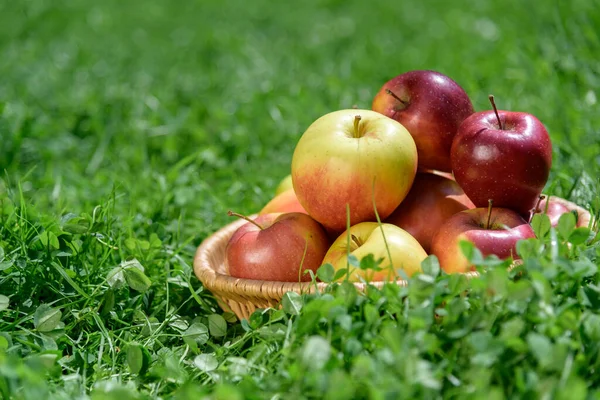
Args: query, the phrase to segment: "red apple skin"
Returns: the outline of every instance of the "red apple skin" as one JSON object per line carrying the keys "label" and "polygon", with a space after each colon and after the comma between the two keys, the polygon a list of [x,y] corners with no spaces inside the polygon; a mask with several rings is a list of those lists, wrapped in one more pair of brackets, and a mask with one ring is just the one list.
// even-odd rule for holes
{"label": "red apple skin", "polygon": [[[577,213],[577,227],[588,227],[592,218],[591,213],[582,207],[572,202],[557,196],[552,196],[550,197],[546,196],[540,203],[538,207],[535,211],[535,213],[546,213],[550,220],[552,226],[556,228],[561,215],[574,211]],[[546,211],[546,205],[548,202],[548,208]]]}
{"label": "red apple skin", "polygon": [[[424,70],[416,70],[401,74],[385,83],[373,99],[372,109],[398,121],[407,128],[415,141],[417,147],[419,167],[447,172],[451,171],[450,152],[454,136],[463,120],[474,112],[473,106],[466,92],[453,80],[447,76],[436,71]],[[385,91],[390,90],[404,102],[399,101]]]}
{"label": "red apple skin", "polygon": [[464,210],[476,208],[456,182],[446,177],[431,173],[418,173],[408,195],[400,205],[385,221],[395,225],[409,232],[421,245],[425,251],[430,252],[432,238],[439,229],[441,225],[453,215]]}
{"label": "red apple skin", "polygon": [[316,273],[330,245],[330,242],[322,226],[307,214],[299,213],[272,213],[258,216],[253,220],[264,228],[262,230],[250,222],[243,225],[234,232],[226,247],[226,255],[229,274],[234,277],[248,279],[289,282],[308,281],[312,278],[303,271],[310,270]]}
{"label": "red apple skin", "polygon": [[285,191],[277,195],[270,200],[263,208],[259,213],[259,215],[267,214],[272,213],[285,213],[298,212],[308,214],[304,208],[298,200],[293,188]]}
{"label": "red apple skin", "polygon": [[486,230],[488,208],[478,208],[462,211],[449,218],[440,228],[432,241],[431,252],[438,257],[441,268],[448,273],[462,273],[474,270],[474,266],[470,265],[468,261],[461,251],[459,245],[460,240],[467,240],[473,243],[485,256],[494,254],[501,259],[512,257],[517,260],[516,244],[520,239],[535,238],[535,233],[529,223],[517,213],[509,209],[493,207],[490,221],[490,227]]}
{"label": "red apple skin", "polygon": [[477,207],[487,207],[489,198],[493,200],[493,206],[512,209],[527,219],[537,203],[548,178],[552,162],[552,145],[548,134],[542,123],[531,114],[519,112],[498,111],[505,130],[499,129],[497,118],[493,111],[484,111],[473,114],[462,123],[452,145],[451,154],[452,169],[457,182]]}

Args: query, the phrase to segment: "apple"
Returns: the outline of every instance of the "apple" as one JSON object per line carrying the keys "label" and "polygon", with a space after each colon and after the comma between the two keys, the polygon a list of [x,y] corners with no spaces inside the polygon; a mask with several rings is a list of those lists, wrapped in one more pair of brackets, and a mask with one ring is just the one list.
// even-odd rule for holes
{"label": "apple", "polygon": [[398,207],[384,222],[390,223],[402,228],[415,237],[424,249],[429,253],[432,238],[444,222],[453,215],[464,210],[476,208],[456,182],[446,177],[431,173],[417,173],[414,183],[408,195]]}
{"label": "apple", "polygon": [[[428,256],[417,240],[404,230],[394,225],[385,223],[380,225],[376,222],[364,222],[351,226],[349,230],[342,233],[333,243],[327,252],[322,263],[331,263],[336,271],[349,267],[349,281],[358,281],[362,279],[372,281],[394,280],[399,277],[397,270],[402,269],[408,277],[421,269],[421,262]],[[363,270],[348,265],[348,254],[352,254],[360,260],[368,254],[372,254],[376,260],[383,259],[381,265],[382,271]],[[345,279],[345,275],[339,279]]]}
{"label": "apple", "polygon": [[535,237],[534,231],[527,221],[514,211],[506,208],[478,208],[462,211],[449,218],[441,227],[432,239],[431,252],[438,257],[442,269],[448,273],[462,273],[475,269],[462,253],[458,245],[461,240],[467,240],[473,243],[485,256],[494,254],[501,259],[506,259],[510,257],[517,260],[516,243],[520,240]]}
{"label": "apple", "polygon": [[350,226],[365,221],[376,221],[375,207],[380,218],[384,219],[399,205],[406,196],[413,182],[417,168],[417,152],[415,143],[409,132],[398,122],[372,110],[347,109],[331,112],[319,118],[309,126],[297,143],[292,157],[291,170],[293,186],[298,199],[307,212],[330,231],[341,232],[345,230],[347,225],[347,208],[349,208]]}
{"label": "apple", "polygon": [[424,70],[416,70],[403,73],[386,82],[375,96],[372,105],[372,109],[396,120],[406,127],[414,139],[418,150],[419,167],[447,172],[451,171],[450,152],[453,139],[462,121],[474,112],[473,106],[467,94],[459,84],[447,76],[436,71]]}
{"label": "apple", "polygon": [[577,227],[588,227],[592,218],[591,214],[589,211],[574,203],[565,199],[555,196],[547,197],[549,196],[542,195],[543,197],[535,209],[534,213],[543,213],[547,214],[553,227],[557,226],[560,216],[566,213],[574,211],[577,213]]}
{"label": "apple", "polygon": [[281,180],[275,190],[275,196],[276,196],[288,190],[293,188],[291,174],[289,174]]}
{"label": "apple", "polygon": [[304,271],[311,270],[315,272],[321,266],[323,258],[329,248],[330,242],[322,226],[307,214],[299,213],[274,213],[261,215],[253,219],[231,212],[228,214],[244,218],[248,221],[235,231],[228,242],[226,249],[226,257],[229,275],[233,277],[247,279],[291,282],[308,281],[312,278]]}
{"label": "apple", "polygon": [[508,208],[516,211],[527,219],[535,206],[548,178],[552,162],[552,145],[547,131],[542,123],[533,115],[521,112],[498,111],[493,102],[493,96],[490,97],[494,110],[475,113],[468,117],[461,125],[452,145],[451,154],[452,169],[457,182],[477,207],[485,207],[489,199],[493,200],[494,207]]}
{"label": "apple", "polygon": [[259,213],[259,215],[271,213],[281,213],[298,212],[306,214],[308,213],[306,211],[299,202],[293,188],[291,188],[277,195],[270,200],[262,209]]}

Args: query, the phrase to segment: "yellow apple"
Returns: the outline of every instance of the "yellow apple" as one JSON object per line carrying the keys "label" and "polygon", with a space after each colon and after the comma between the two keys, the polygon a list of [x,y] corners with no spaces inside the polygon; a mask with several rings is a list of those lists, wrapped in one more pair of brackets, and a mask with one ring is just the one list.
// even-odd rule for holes
{"label": "yellow apple", "polygon": [[276,196],[288,190],[293,188],[291,173],[281,180],[275,190],[275,196]]}
{"label": "yellow apple", "polygon": [[[394,280],[399,277],[398,270],[403,270],[408,277],[421,269],[421,263],[428,255],[416,239],[404,230],[394,225],[385,223],[380,225],[376,222],[362,222],[351,227],[337,238],[329,248],[323,260],[323,264],[331,263],[336,271],[349,267],[349,281],[358,281],[362,279],[371,281]],[[376,260],[383,259],[380,265],[382,271],[364,270],[348,265],[348,254],[352,254],[359,260],[371,253]]]}
{"label": "yellow apple", "polygon": [[299,201],[308,213],[330,231],[340,232],[346,229],[347,208],[349,208],[350,226],[367,221],[376,221],[374,203],[381,220],[391,214],[408,194],[416,174],[417,166],[417,148],[411,135],[400,123],[386,116],[371,110],[348,109],[332,112],[321,117],[311,124],[299,140],[293,154],[291,168],[293,186]]}

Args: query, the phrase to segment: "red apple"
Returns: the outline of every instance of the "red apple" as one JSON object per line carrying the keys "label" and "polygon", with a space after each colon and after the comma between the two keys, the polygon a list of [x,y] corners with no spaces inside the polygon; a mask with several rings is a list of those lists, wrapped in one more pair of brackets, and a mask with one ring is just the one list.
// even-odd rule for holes
{"label": "red apple", "polygon": [[270,200],[262,209],[259,213],[259,215],[271,213],[281,213],[298,212],[306,214],[308,213],[306,211],[299,202],[293,188],[291,188],[277,195]]}
{"label": "red apple", "polygon": [[466,92],[453,80],[447,76],[435,71],[423,70],[417,70],[401,74],[385,83],[373,99],[372,109],[396,120],[406,127],[414,139],[418,150],[419,167],[447,172],[451,171],[450,152],[453,139],[462,121],[474,112],[473,106]]}
{"label": "red apple", "polygon": [[591,213],[587,210],[572,202],[556,196],[546,197],[541,200],[534,213],[546,213],[550,220],[552,226],[556,228],[561,215],[569,212],[576,211],[577,215],[577,227],[588,227],[592,218]]}
{"label": "red apple", "polygon": [[[428,255],[417,241],[409,233],[394,225],[385,223],[380,225],[375,222],[363,222],[351,227],[349,231],[342,233],[332,244],[323,260],[323,264],[328,263],[332,264],[336,271],[348,267],[348,254],[352,254],[360,260],[368,254],[372,254],[376,260],[383,259],[380,271],[364,270],[349,266],[350,270],[349,281],[358,281],[362,279],[371,281],[394,280],[399,277],[397,271],[401,269],[409,276],[421,270],[421,263]],[[340,279],[346,279],[345,275]]]}
{"label": "red apple", "polygon": [[293,186],[298,199],[309,215],[326,227],[329,231],[340,232],[346,229],[347,207],[349,207],[350,226],[361,222],[376,220],[374,202],[380,218],[386,218],[400,204],[407,194],[415,177],[417,166],[417,152],[414,141],[409,133],[400,123],[379,113],[369,110],[350,109],[332,112],[321,117],[309,126],[298,142],[293,154],[291,167]]}
{"label": "red apple", "polygon": [[[323,258],[328,249],[330,242],[322,226],[307,214],[297,213],[272,213],[259,216],[238,228],[231,237],[226,248],[226,256],[229,274],[234,277],[248,279],[291,282],[308,281],[312,278],[304,272],[311,269],[314,273],[321,266]],[[239,216],[239,214],[229,213]]]}
{"label": "red apple", "polygon": [[455,181],[442,176],[430,173],[417,173],[413,186],[405,199],[398,207],[384,222],[399,226],[415,237],[425,250],[429,253],[431,245],[431,240],[442,224],[450,217],[458,212],[475,207],[460,187]]}
{"label": "red apple", "polygon": [[432,241],[431,251],[438,257],[442,269],[448,273],[460,273],[475,269],[459,249],[459,241],[466,240],[472,242],[485,256],[494,254],[501,259],[512,258],[517,260],[516,244],[519,240],[536,237],[532,228],[518,213],[509,209],[493,207],[490,214],[487,208],[478,208],[462,211],[449,218],[440,228]]}
{"label": "red apple", "polygon": [[552,145],[548,134],[543,124],[533,115],[521,112],[497,111],[493,110],[474,113],[462,123],[452,145],[451,159],[454,176],[460,186],[477,207],[486,207],[489,199],[493,200],[494,207],[502,207],[514,210],[527,219],[535,206],[548,178],[552,160]]}

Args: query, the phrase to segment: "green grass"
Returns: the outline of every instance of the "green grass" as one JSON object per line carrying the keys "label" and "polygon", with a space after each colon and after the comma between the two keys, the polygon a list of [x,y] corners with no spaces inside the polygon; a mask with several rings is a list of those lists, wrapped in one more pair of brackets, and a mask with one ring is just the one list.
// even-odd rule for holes
{"label": "green grass", "polygon": [[0,2],[0,295],[0,395],[9,398],[200,398],[377,398],[597,398],[600,394],[599,243],[584,242],[565,221],[562,231],[538,229],[541,239],[523,245],[524,267],[508,276],[501,267],[469,285],[458,277],[438,276],[435,263],[406,290],[391,286],[361,296],[344,284],[328,294],[303,298],[289,296],[284,310],[258,313],[242,324],[221,311],[190,270],[194,251],[201,241],[230,220],[226,210],[253,213],[270,199],[276,185],[288,172],[295,143],[311,121],[328,112],[354,106],[369,108],[374,94],[389,78],[411,69],[435,69],[450,76],[466,88],[477,110],[488,109],[487,95],[493,93],[500,108],[531,112],[547,125],[554,147],[554,161],[546,192],[567,198],[597,212],[600,208],[600,119],[597,112],[600,93],[600,2],[588,1],[483,2],[427,0],[419,2],[309,0],[295,5],[264,1],[52,1]]}

